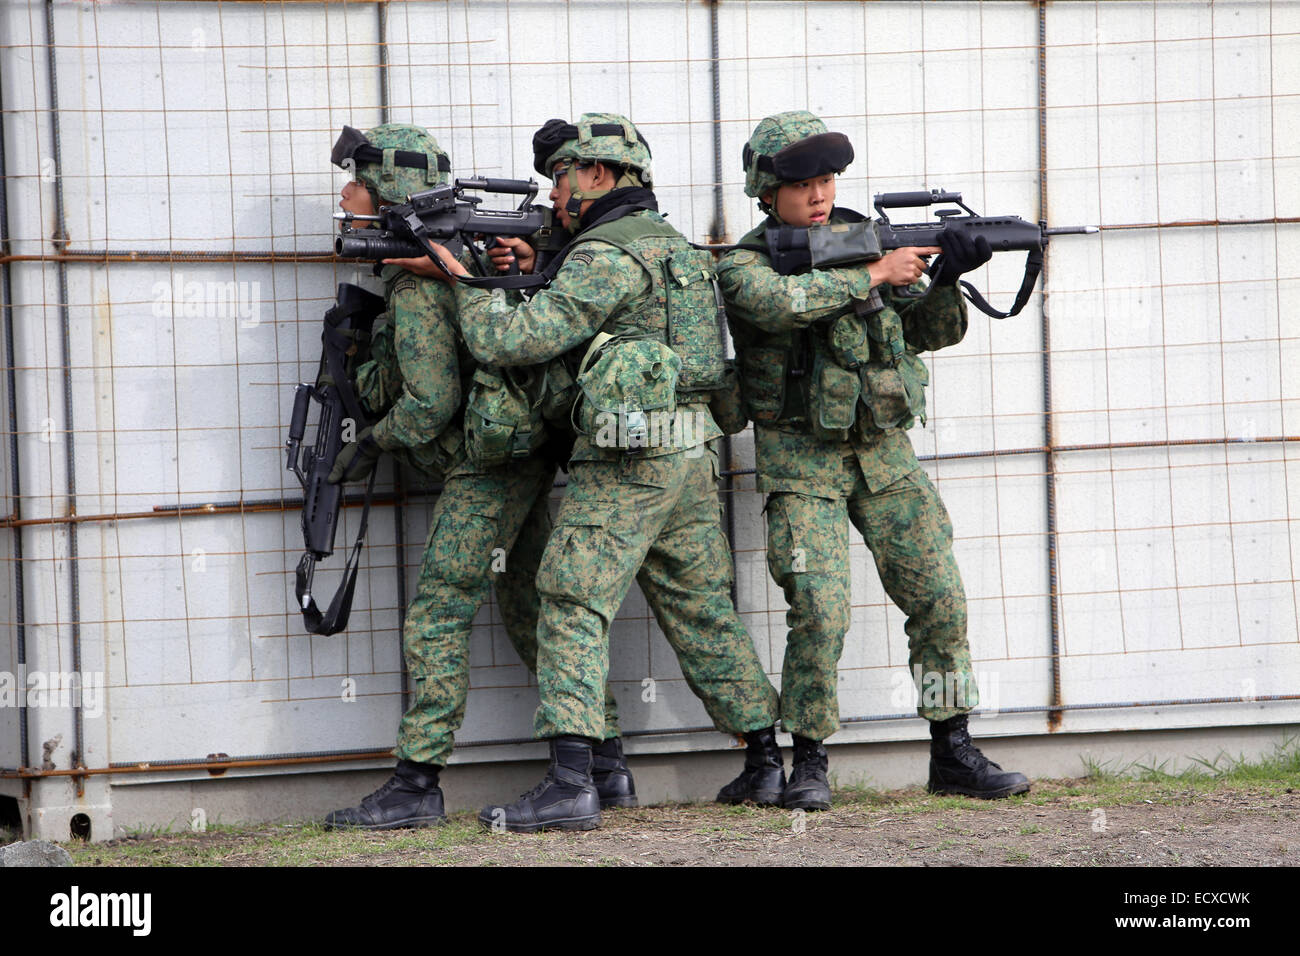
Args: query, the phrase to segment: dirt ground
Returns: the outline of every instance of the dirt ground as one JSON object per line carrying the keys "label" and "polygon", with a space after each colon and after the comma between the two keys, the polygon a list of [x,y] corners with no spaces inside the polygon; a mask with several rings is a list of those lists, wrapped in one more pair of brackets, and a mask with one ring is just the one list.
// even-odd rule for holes
{"label": "dirt ground", "polygon": [[457,814],[445,827],[383,833],[328,833],[313,824],[211,828],[205,833],[139,835],[109,843],[69,847],[77,864],[108,866],[193,865],[345,865],[379,866],[410,865],[814,866],[841,865],[956,866],[968,865],[1057,866],[1294,866],[1300,864],[1300,788],[1279,786],[1217,786],[1124,782],[1099,787],[1085,781],[1037,781],[1029,796],[994,802],[930,796],[919,790],[837,793],[835,808],[823,814],[712,805],[680,805],[606,811],[601,829],[582,833],[549,833],[526,836],[482,831],[471,814]]}

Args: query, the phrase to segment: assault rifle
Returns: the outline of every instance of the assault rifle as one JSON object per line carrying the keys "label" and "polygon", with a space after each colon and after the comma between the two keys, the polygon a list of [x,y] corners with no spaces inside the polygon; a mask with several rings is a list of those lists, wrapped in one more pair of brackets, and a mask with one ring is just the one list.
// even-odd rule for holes
{"label": "assault rifle", "polygon": [[[839,217],[849,221],[815,225],[804,228],[782,224],[769,227],[766,232],[766,247],[760,250],[770,255],[774,270],[785,276],[807,268],[823,268],[872,261],[899,247],[939,246],[941,236],[948,230],[965,230],[971,238],[984,237],[994,252],[1027,251],[1025,274],[1012,309],[1005,313],[994,310],[971,284],[961,280],[967,298],[987,315],[1001,319],[1018,314],[1026,303],[1039,276],[1048,239],[1053,235],[1097,233],[1096,226],[1084,226],[1048,228],[1045,222],[1031,223],[1013,215],[984,217],[977,214],[962,202],[961,192],[934,190],[875,194],[874,205],[880,219],[871,220],[854,211],[838,207]],[[954,203],[959,207],[936,210],[936,221],[904,224],[891,223],[885,209],[926,206],[941,203]],[[930,266],[929,275],[936,275],[942,266],[942,254]]]}
{"label": "assault rifle", "polygon": [[[359,557],[367,526],[370,501],[377,470],[370,474],[358,536],[348,560],[341,583],[324,615],[318,608],[311,593],[316,562],[332,554],[343,495],[343,483],[330,483],[327,479],[344,444],[344,426],[350,418],[357,433],[370,423],[352,385],[349,358],[367,345],[373,320],[385,309],[383,298],[346,282],[338,287],[336,304],[325,314],[321,357],[316,384],[297,384],[286,449],[286,468],[296,476],[305,492],[301,523],[306,549],[295,571],[295,591],[308,633],[330,635],[346,628],[353,596]],[[302,447],[312,402],[320,406],[314,444]]]}
{"label": "assault rifle", "polygon": [[[473,236],[507,236],[547,238],[552,228],[548,208],[532,205],[538,189],[537,181],[490,178],[465,178],[408,196],[407,203],[385,207],[375,216],[336,211],[333,218],[344,223],[343,231],[335,240],[335,254],[341,257],[379,261],[386,258],[416,258],[429,255],[426,239],[438,242],[455,256],[468,246],[477,261],[482,279],[470,280],[471,284],[494,286],[499,281],[484,262],[473,243]],[[466,189],[524,196],[515,210],[481,209],[482,197],[466,194]],[[357,221],[374,222],[380,227],[356,229],[351,224]]]}

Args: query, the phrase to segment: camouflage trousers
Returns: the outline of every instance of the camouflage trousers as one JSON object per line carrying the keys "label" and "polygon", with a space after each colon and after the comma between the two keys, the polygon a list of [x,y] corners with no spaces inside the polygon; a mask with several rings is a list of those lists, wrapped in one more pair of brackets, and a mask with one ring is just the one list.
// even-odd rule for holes
{"label": "camouflage trousers", "polygon": [[602,716],[601,692],[608,675],[610,624],[635,577],[676,656],[686,680],[720,731],[735,733],[772,726],[777,715],[777,695],[759,662],[752,640],[737,616],[729,591],[733,573],[730,550],[720,525],[716,453],[697,449],[652,458],[572,462],[567,492],[537,580],[543,613],[539,632],[538,678],[541,701],[535,721],[535,734],[543,739],[567,733],[600,739],[609,733]]}
{"label": "camouflage trousers", "polygon": [[781,717],[783,730],[821,741],[840,727],[837,694],[838,663],[851,616],[848,522],[852,522],[872,553],[884,590],[905,615],[911,673],[921,676],[919,715],[930,720],[942,720],[971,710],[979,703],[967,638],[966,602],[960,575],[951,550],[952,530],[948,512],[931,482],[920,467],[873,494],[868,490],[856,458],[847,458],[840,471],[840,499],[774,492],[767,501],[768,565],[773,579],[785,592],[789,630],[782,674]]}
{"label": "camouflage trousers", "polygon": [[[402,718],[395,751],[397,758],[444,766],[452,750],[454,733],[463,724],[469,681],[469,642],[472,622],[493,582],[505,632],[524,665],[536,672],[539,602],[535,585],[538,568],[552,528],[547,503],[554,481],[554,465],[538,457],[490,471],[472,471],[465,465],[451,472],[435,505],[415,597],[408,608],[403,633],[403,650],[414,685],[413,703]],[[605,687],[603,726],[608,737],[619,735],[616,705],[612,693]]]}

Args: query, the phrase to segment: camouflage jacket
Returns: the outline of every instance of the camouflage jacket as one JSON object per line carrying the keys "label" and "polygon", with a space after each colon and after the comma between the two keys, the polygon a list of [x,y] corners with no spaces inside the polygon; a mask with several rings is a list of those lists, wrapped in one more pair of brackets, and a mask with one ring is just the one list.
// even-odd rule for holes
{"label": "camouflage jacket", "polygon": [[[768,343],[793,341],[804,329],[812,351],[807,372],[828,355],[824,322],[851,311],[854,299],[865,299],[872,285],[865,265],[810,271],[788,276],[775,272],[766,253],[738,248],[721,259],[719,273],[742,376],[748,359]],[[755,421],[755,450],[760,492],[795,492],[821,497],[837,497],[839,460],[856,456],[870,491],[880,490],[919,466],[904,426],[879,429],[865,423],[859,407],[859,422],[849,429],[847,440],[828,440],[817,436],[797,408],[794,415],[769,424]],[[898,310],[908,351],[917,352],[959,340],[967,327],[966,304],[955,287],[939,287],[917,304],[895,296],[887,285],[879,287],[887,308]],[[743,238],[742,243],[763,243],[767,220]]]}
{"label": "camouflage jacket", "polygon": [[373,437],[380,447],[390,451],[411,450],[415,460],[449,462],[461,440],[461,405],[476,364],[459,339],[454,321],[455,299],[442,281],[422,278],[391,264],[382,269],[387,311],[376,327],[371,345],[372,360],[358,369],[358,391],[372,412],[383,416],[373,427]]}
{"label": "camouflage jacket", "polygon": [[[566,355],[575,369],[596,333],[653,332],[648,316],[653,314],[653,283],[645,269],[627,252],[594,238],[586,242],[580,235],[569,247],[565,260],[551,282],[524,303],[512,304],[507,297],[460,284],[454,287],[462,334],[471,354],[485,365],[530,366]],[[574,460],[616,459],[623,454],[618,449],[604,448],[580,433],[570,457]],[[722,435],[704,405],[690,406],[701,422],[691,433],[692,444],[699,444]],[[680,446],[664,445],[647,448],[640,457],[653,457],[682,450]],[[642,209],[629,215],[655,217],[655,222],[663,222],[657,213]],[[640,239],[630,247],[639,249]]]}

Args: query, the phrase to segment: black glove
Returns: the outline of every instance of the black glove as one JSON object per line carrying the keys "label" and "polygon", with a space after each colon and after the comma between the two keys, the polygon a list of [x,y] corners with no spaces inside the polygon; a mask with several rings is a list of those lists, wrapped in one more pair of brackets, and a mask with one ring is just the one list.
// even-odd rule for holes
{"label": "black glove", "polygon": [[339,453],[327,480],[335,484],[347,481],[357,481],[367,478],[374,469],[382,451],[373,438],[371,428],[367,427],[360,434],[357,440],[346,445]]}
{"label": "black glove", "polygon": [[942,250],[941,256],[937,262],[938,272],[931,275],[931,283],[937,285],[955,285],[961,275],[987,263],[993,254],[988,240],[982,236],[972,237],[965,228],[954,228],[951,224],[939,235],[939,244]]}

